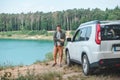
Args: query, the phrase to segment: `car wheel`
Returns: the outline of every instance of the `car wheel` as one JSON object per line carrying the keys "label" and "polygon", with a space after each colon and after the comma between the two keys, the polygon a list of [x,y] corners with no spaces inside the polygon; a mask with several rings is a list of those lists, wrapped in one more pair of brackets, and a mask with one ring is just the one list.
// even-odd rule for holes
{"label": "car wheel", "polygon": [[67,51],[66,54],[66,62],[67,66],[70,66],[71,65],[70,54],[69,56],[69,51]]}
{"label": "car wheel", "polygon": [[89,61],[87,55],[84,55],[82,59],[82,66],[83,72],[86,76],[90,74],[90,66]]}

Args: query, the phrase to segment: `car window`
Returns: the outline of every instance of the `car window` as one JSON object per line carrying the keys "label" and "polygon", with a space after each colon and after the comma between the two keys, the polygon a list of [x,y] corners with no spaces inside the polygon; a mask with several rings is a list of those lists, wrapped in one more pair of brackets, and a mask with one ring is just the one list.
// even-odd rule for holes
{"label": "car window", "polygon": [[80,35],[80,30],[78,30],[75,34],[74,38],[73,36],[73,41],[79,41]]}
{"label": "car window", "polygon": [[101,40],[120,40],[120,25],[104,25],[106,26],[101,26]]}
{"label": "car window", "polygon": [[86,39],[86,32],[87,28],[83,28],[79,31],[81,31],[80,34],[80,39],[78,40],[82,41],[85,41]]}
{"label": "car window", "polygon": [[89,40],[91,33],[91,27],[87,27],[86,36],[86,40]]}

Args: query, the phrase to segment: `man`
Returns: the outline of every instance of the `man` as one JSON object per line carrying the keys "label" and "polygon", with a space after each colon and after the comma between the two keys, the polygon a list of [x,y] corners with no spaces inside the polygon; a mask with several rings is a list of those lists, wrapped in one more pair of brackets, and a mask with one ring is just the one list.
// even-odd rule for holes
{"label": "man", "polygon": [[54,63],[52,66],[54,67],[57,63],[56,58],[57,60],[57,53],[59,53],[59,58],[60,56],[59,60],[60,64],[59,62],[61,68],[62,66],[62,62],[63,54],[63,50],[65,38],[65,33],[61,30],[61,26],[59,25],[57,25],[57,27],[56,32],[55,32],[53,37],[54,43],[54,52],[53,50]]}

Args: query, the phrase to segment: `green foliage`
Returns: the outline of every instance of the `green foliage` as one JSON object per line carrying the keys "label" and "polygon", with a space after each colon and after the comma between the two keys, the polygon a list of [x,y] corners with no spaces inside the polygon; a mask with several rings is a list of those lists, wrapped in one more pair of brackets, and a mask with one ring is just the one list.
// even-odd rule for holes
{"label": "green foliage", "polygon": [[13,35],[11,34],[15,34],[9,31],[7,32],[0,32],[0,35],[10,37]]}
{"label": "green foliage", "polygon": [[48,32],[50,33],[47,32],[48,37],[49,36],[53,36],[54,34],[54,32]]}
{"label": "green foliage", "polygon": [[37,60],[32,64],[36,64],[41,63],[44,61],[38,60]]}
{"label": "green foliage", "polygon": [[47,37],[48,33],[47,30],[43,29],[44,30],[41,30],[39,34],[46,35]]}
{"label": "green foliage", "polygon": [[71,31],[70,34],[73,35],[75,34],[75,31]]}
{"label": "green foliage", "polygon": [[3,69],[11,68],[11,69],[15,67],[11,64],[3,64],[5,65],[0,65],[0,70],[5,70]]}
{"label": "green foliage", "polygon": [[0,65],[0,70],[3,70],[4,68],[5,67]]}
{"label": "green foliage", "polygon": [[47,61],[49,61],[53,60],[53,56],[52,52],[50,52],[45,55]]}
{"label": "green foliage", "polygon": [[10,37],[13,35],[9,34],[6,36]]}
{"label": "green foliage", "polygon": [[23,30],[25,31],[10,31],[4,32],[0,32],[0,35],[10,37],[15,34],[18,35],[25,35],[23,34],[28,35],[46,35],[44,36],[52,35],[52,33],[49,34],[46,30],[39,30],[41,31],[35,30],[31,30],[33,31],[27,30]]}
{"label": "green foliage", "polygon": [[45,63],[46,65],[46,62],[53,60],[53,56],[52,52],[48,52],[45,56],[45,60],[41,61],[42,60],[36,60],[33,64]]}
{"label": "green foliage", "polygon": [[[48,31],[54,30],[56,29],[56,25],[60,24],[61,25],[63,29],[68,30],[73,30],[77,29],[80,24],[86,22],[86,21],[95,20],[120,20],[120,7],[118,6],[117,6],[113,9],[108,9],[107,7],[105,11],[104,11],[98,8],[92,9],[69,9],[65,11],[60,11],[44,13],[42,12],[30,13],[32,12],[28,13],[24,14],[24,13],[17,14],[13,14],[1,13],[0,16],[0,30],[1,32],[8,31],[24,31],[22,32],[29,30],[31,30],[30,35],[33,34],[33,35],[36,34],[36,30],[41,32],[42,33],[40,34],[45,33],[47,34],[44,35],[48,35],[45,30],[50,30]],[[11,36],[13,35],[9,35],[7,36]]]}
{"label": "green foliage", "polygon": [[44,73],[40,76],[41,78],[41,80],[62,80],[62,75],[58,72],[47,72],[49,73]]}
{"label": "green foliage", "polygon": [[37,31],[39,30],[28,31],[28,33],[26,34],[31,35],[46,35],[47,37],[48,33],[45,29],[43,30]]}
{"label": "green foliage", "polygon": [[[16,79],[14,80],[62,80],[62,74],[58,72],[46,72],[48,73],[44,73],[36,75],[27,74],[26,76],[20,76]],[[32,72],[32,74],[33,74],[33,73]]]}

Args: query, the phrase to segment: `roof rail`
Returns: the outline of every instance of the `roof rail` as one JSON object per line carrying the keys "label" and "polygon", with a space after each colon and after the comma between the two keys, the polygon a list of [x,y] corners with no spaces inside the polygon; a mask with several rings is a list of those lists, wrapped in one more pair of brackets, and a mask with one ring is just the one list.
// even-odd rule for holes
{"label": "roof rail", "polygon": [[120,20],[110,20],[112,21],[108,20],[106,21],[100,21],[100,23],[107,23],[116,22],[120,22]]}
{"label": "roof rail", "polygon": [[101,22],[98,20],[93,20],[95,21],[91,21],[83,23],[79,26],[82,26],[92,24],[96,24]]}

